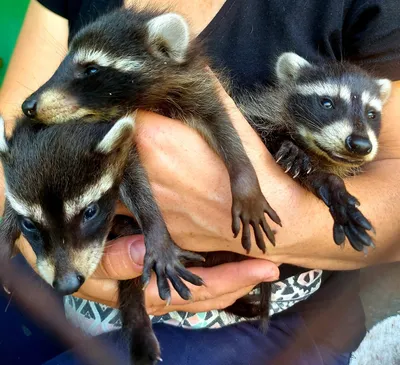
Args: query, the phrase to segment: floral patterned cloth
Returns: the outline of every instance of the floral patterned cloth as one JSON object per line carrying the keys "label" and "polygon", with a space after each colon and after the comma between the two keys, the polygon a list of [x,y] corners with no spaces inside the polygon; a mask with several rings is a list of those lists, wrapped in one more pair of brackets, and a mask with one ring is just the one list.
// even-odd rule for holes
{"label": "floral patterned cloth", "polygon": [[[121,327],[120,315],[118,310],[101,304],[67,295],[64,300],[64,304],[67,318],[74,324],[86,333],[90,335],[97,335],[117,329]],[[322,270],[311,270],[275,283],[272,286],[272,293],[270,311],[270,315],[278,313],[292,306],[298,302],[306,299],[320,287],[322,276]],[[235,316],[219,310],[198,313],[176,312],[172,312],[162,316],[151,316],[152,323],[167,323],[171,325],[194,329],[203,328],[217,328],[242,321],[248,320],[246,318]]]}

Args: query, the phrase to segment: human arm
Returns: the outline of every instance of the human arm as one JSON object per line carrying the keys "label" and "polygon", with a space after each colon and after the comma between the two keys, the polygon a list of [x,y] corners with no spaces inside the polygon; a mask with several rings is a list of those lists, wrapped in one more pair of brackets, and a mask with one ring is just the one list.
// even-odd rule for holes
{"label": "human arm", "polygon": [[[350,192],[361,201],[360,209],[376,228],[377,234],[374,238],[377,248],[370,251],[367,257],[347,245],[342,250],[334,244],[332,233],[333,222],[328,210],[324,204],[310,193],[301,188],[276,165],[255,133],[240,114],[229,97],[225,93],[225,100],[232,114],[232,118],[258,174],[262,188],[267,198],[282,218],[283,228],[275,225],[277,244],[275,248],[270,246],[265,257],[254,245],[250,256],[267,258],[275,262],[289,263],[301,266],[331,270],[354,269],[379,263],[400,261],[400,249],[395,246],[400,235],[399,213],[400,190],[398,186],[400,173],[400,82],[394,82],[392,98],[384,109],[382,130],[380,138],[380,152],[376,160],[368,166],[363,174],[345,180]],[[199,137],[182,124],[171,120],[160,122],[154,117],[141,124],[137,139],[157,198],[172,234],[180,245],[193,250],[206,251],[225,249],[241,253],[240,239],[233,239],[230,229],[230,208],[229,181],[222,165]]]}

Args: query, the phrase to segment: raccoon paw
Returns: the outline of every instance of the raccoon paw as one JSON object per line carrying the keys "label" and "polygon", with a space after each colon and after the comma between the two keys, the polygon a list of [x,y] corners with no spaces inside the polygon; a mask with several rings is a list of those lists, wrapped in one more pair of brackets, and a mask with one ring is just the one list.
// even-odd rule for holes
{"label": "raccoon paw", "polygon": [[312,169],[311,161],[308,155],[291,141],[284,141],[281,146],[275,157],[276,162],[285,170],[285,173],[289,173],[292,178],[296,178],[301,174],[307,175],[311,173]]}
{"label": "raccoon paw", "polygon": [[135,330],[132,335],[130,352],[132,365],[154,365],[161,361],[160,353],[160,349],[158,341],[151,327],[149,328],[144,327]]}
{"label": "raccoon paw", "polygon": [[168,306],[171,299],[171,292],[168,282],[168,278],[177,292],[184,300],[191,300],[191,292],[183,282],[181,278],[194,285],[199,286],[204,285],[203,280],[199,277],[191,272],[183,266],[182,261],[192,261],[196,262],[205,260],[204,257],[198,254],[180,249],[170,238],[166,238],[167,242],[162,247],[155,245],[154,250],[146,246],[146,252],[144,260],[144,267],[142,277],[144,288],[149,284],[152,269],[156,272],[158,290],[161,299],[166,300]]}
{"label": "raccoon paw", "polygon": [[281,225],[280,219],[276,213],[269,204],[262,193],[259,188],[259,193],[253,197],[242,193],[233,194],[232,215],[232,230],[236,238],[240,231],[240,222],[242,222],[243,230],[241,243],[248,254],[250,252],[251,244],[250,225],[252,226],[254,233],[257,246],[265,253],[266,251],[266,247],[261,229],[263,230],[271,243],[275,246],[275,237],[273,232],[267,223],[265,217],[265,212],[276,224]]}
{"label": "raccoon paw", "polygon": [[358,208],[360,204],[356,198],[347,192],[345,185],[342,179],[334,175],[329,175],[321,186],[317,190],[317,194],[325,203],[329,208],[331,214],[334,220],[333,234],[334,240],[337,245],[342,245],[347,237],[351,245],[355,250],[367,252],[367,247],[374,247],[374,244],[367,231],[375,232],[370,222],[365,217]]}

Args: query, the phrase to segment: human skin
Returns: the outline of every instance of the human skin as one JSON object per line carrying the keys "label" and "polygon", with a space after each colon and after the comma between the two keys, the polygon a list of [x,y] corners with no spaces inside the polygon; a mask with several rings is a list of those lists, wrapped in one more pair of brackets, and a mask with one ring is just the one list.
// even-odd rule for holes
{"label": "human skin", "polygon": [[[400,252],[396,246],[400,231],[400,191],[398,184],[400,177],[400,82],[393,84],[392,97],[384,109],[379,155],[376,160],[366,166],[364,174],[345,180],[349,191],[361,201],[361,209],[378,231],[374,239],[377,248],[366,256],[353,250],[348,243],[342,250],[334,244],[332,236],[332,218],[323,203],[301,187],[279,168],[258,137],[222,89],[221,96],[257,173],[264,195],[282,219],[282,228],[268,221],[276,233],[277,247],[269,246],[265,255],[254,244],[249,256],[255,258],[246,262],[229,264],[209,269],[196,268],[192,270],[204,277],[207,287],[193,288],[194,300],[186,304],[174,293],[171,306],[167,307],[158,297],[154,279],[146,291],[146,302],[149,313],[160,314],[173,310],[195,312],[223,308],[252,289],[258,282],[271,280],[277,277],[279,263],[288,263],[306,267],[330,270],[348,270],[386,262],[400,261]],[[214,251],[225,250],[244,253],[239,238],[234,239],[231,230],[231,199],[228,174],[224,166],[197,133],[178,121],[147,112],[140,111],[137,118],[136,142],[155,195],[172,236],[181,247],[195,251]],[[6,120],[8,130],[12,127],[13,117],[24,99],[51,76],[61,61],[67,45],[67,22],[33,1],[28,12],[0,97],[0,108]],[[143,237],[125,237],[111,242],[106,249],[99,269],[83,286],[76,295],[117,307],[116,281],[140,275],[144,252]],[[18,247],[31,264],[35,265],[35,257],[28,243],[23,238],[18,241]],[[129,214],[122,205],[118,212]]]}

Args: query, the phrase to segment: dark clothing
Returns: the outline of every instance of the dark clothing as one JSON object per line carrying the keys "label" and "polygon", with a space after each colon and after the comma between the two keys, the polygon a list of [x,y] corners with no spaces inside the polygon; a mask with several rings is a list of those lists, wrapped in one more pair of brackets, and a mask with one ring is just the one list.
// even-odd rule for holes
{"label": "dark clothing", "polygon": [[[271,320],[267,335],[262,334],[254,324],[244,322],[218,329],[189,330],[162,324],[152,325],[160,343],[163,360],[162,364],[171,365],[193,365],[197,364],[218,365],[347,365],[352,351],[357,347],[364,334],[364,316],[359,298],[356,294],[358,290],[358,276],[350,272],[343,272],[329,278],[323,287],[307,301],[301,302],[285,312],[274,316]],[[44,365],[85,365],[71,352],[67,352],[49,361]],[[127,350],[122,344],[120,330],[100,336],[118,344],[121,351],[121,364],[127,364]]]}
{"label": "dark clothing", "polygon": [[[224,5],[212,21],[198,37],[206,43],[208,55],[217,67],[223,67],[231,73],[237,87],[250,88],[257,84],[270,84],[274,77],[273,72],[275,61],[279,54],[286,51],[293,51],[312,62],[318,61],[324,58],[357,62],[382,76],[396,80],[400,79],[400,16],[398,0],[301,0],[226,0]],[[122,5],[123,0],[37,0],[42,4],[58,14],[68,19],[70,28],[70,39],[85,24],[109,10]]]}

